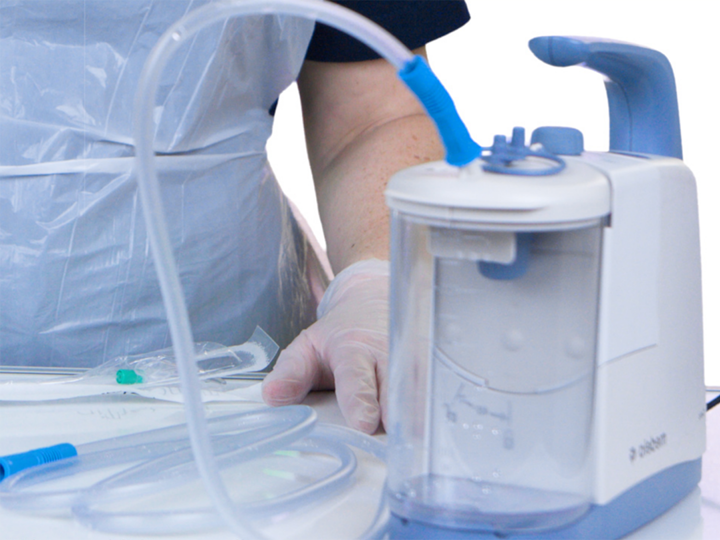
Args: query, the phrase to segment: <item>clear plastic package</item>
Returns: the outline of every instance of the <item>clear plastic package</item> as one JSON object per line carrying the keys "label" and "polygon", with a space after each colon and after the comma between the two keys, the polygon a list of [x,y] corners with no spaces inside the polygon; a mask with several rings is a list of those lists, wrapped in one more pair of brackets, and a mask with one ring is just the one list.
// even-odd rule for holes
{"label": "clear plastic package", "polygon": [[[228,347],[219,344],[206,342],[195,343],[195,355],[199,378],[205,381],[263,371],[268,367],[277,354],[279,347],[263,330],[257,327],[248,341],[242,344]],[[115,358],[72,379],[56,379],[60,381],[99,384],[141,385],[147,387],[179,384],[178,369],[173,349],[168,348],[149,353]]]}

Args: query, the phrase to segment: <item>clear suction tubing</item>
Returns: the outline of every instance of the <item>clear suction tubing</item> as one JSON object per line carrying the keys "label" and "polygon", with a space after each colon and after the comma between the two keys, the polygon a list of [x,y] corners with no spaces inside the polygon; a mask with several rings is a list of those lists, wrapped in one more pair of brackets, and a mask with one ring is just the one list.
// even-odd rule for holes
{"label": "clear suction tubing", "polygon": [[[77,446],[77,456],[26,469],[10,476],[0,486],[0,505],[16,511],[58,515],[71,514],[81,523],[93,529],[118,534],[186,534],[218,527],[218,513],[211,507],[160,510],[150,503],[151,510],[136,510],[139,504],[167,491],[181,488],[198,478],[186,424],[179,425]],[[263,409],[213,418],[207,422],[215,459],[219,469],[241,466],[251,460],[264,458],[262,467],[273,467],[272,459],[279,461],[285,477],[297,476],[300,480],[285,482],[278,496],[267,499],[262,498],[234,505],[236,512],[252,516],[252,522],[267,522],[272,516],[291,513],[315,501],[331,496],[351,484],[357,464],[355,455],[347,446],[354,446],[381,459],[385,459],[385,445],[363,434],[342,427],[317,424],[315,412],[307,406],[292,406],[278,409]],[[301,458],[304,453],[323,456],[333,462],[331,467],[324,466],[308,471],[308,461]],[[97,482],[105,469],[112,469],[112,474]],[[297,462],[299,475],[292,474],[293,462]],[[66,487],[71,476],[73,488]],[[60,481],[62,488],[54,487]]]}
{"label": "clear suction tubing", "polygon": [[135,128],[137,175],[145,220],[166,308],[173,344],[178,362],[181,385],[185,397],[186,417],[191,446],[200,476],[217,511],[229,528],[239,536],[246,538],[260,538],[259,534],[250,526],[245,512],[241,512],[230,499],[219,473],[203,411],[193,352],[193,340],[188,315],[167,229],[154,162],[154,133],[153,112],[159,79],[168,60],[182,43],[210,25],[235,16],[280,13],[313,19],[344,30],[371,46],[398,68],[406,65],[414,57],[405,47],[377,26],[345,9],[320,2],[294,0],[217,1],[193,12],[170,28],[162,37],[151,53],[143,71],[136,96],[135,113]]}
{"label": "clear suction tubing", "polygon": [[[194,11],[172,26],[160,39],[147,60],[138,87],[135,104],[136,171],[148,235],[164,299],[185,402],[187,426],[179,426],[77,447],[77,456],[25,470],[0,483],[0,502],[7,507],[31,511],[72,508],[77,519],[96,529],[120,533],[161,533],[184,532],[216,524],[218,513],[233,532],[243,538],[262,538],[248,518],[252,514],[284,511],[326,495],[346,484],[355,466],[355,457],[339,441],[362,448],[384,459],[385,446],[356,432],[327,426],[314,428],[314,412],[304,407],[293,407],[249,413],[206,421],[202,405],[190,323],[166,225],[154,160],[154,106],[160,77],[167,62],[182,44],[204,29],[228,18],[246,15],[283,14],[313,19],[344,31],[370,46],[397,68],[402,79],[416,92],[437,124],[448,151],[448,163],[465,166],[481,153],[458,117],[451,99],[424,62],[379,26],[344,8],[316,0],[221,0]],[[241,508],[231,500],[220,476],[220,469],[266,453],[271,453],[286,448],[323,453],[337,459],[338,467],[316,483],[280,497],[273,505],[245,505]],[[182,483],[194,477],[198,473],[215,508],[174,513],[108,513],[96,507]],[[133,463],[147,461],[91,486],[67,491],[28,491],[24,488],[114,464]]]}

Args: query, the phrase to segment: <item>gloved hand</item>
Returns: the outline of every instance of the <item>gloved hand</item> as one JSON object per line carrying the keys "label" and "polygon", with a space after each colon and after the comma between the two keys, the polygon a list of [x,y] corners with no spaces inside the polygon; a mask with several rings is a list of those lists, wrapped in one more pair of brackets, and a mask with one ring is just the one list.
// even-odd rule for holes
{"label": "gloved hand", "polygon": [[317,309],[318,320],[295,339],[281,354],[274,369],[263,382],[262,395],[267,404],[275,406],[300,403],[310,390],[335,389],[339,406],[349,426],[367,433],[374,433],[386,408],[386,382],[388,346],[389,282],[389,262],[374,259],[357,262],[340,272],[331,283]]}

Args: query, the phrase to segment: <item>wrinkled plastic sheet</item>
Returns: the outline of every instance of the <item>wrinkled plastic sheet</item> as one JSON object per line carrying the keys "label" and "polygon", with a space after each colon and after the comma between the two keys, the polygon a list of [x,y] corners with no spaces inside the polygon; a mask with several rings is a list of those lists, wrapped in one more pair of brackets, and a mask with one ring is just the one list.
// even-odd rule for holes
{"label": "wrinkled plastic sheet", "polygon": [[[206,0],[4,0],[0,5],[0,366],[94,367],[112,358],[161,349],[170,345],[165,314],[145,231],[133,174],[132,107],[139,73],[152,46],[170,24]],[[264,145],[272,130],[268,108],[298,73],[314,25],[297,19],[268,17],[235,19],[203,32],[180,50],[163,73],[155,114],[159,173],[166,213],[196,340],[228,344],[245,342],[259,324],[283,347],[313,318],[304,271],[307,245],[267,164]]]}

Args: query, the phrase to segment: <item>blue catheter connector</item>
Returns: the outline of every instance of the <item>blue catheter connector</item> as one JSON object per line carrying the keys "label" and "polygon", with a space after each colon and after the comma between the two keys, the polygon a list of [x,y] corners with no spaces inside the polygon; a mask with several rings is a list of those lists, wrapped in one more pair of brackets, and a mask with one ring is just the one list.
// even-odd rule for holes
{"label": "blue catheter connector", "polygon": [[52,462],[71,457],[77,456],[77,451],[75,447],[68,443],[63,443],[54,446],[36,449],[26,452],[0,457],[0,481],[9,476],[28,468]]}

